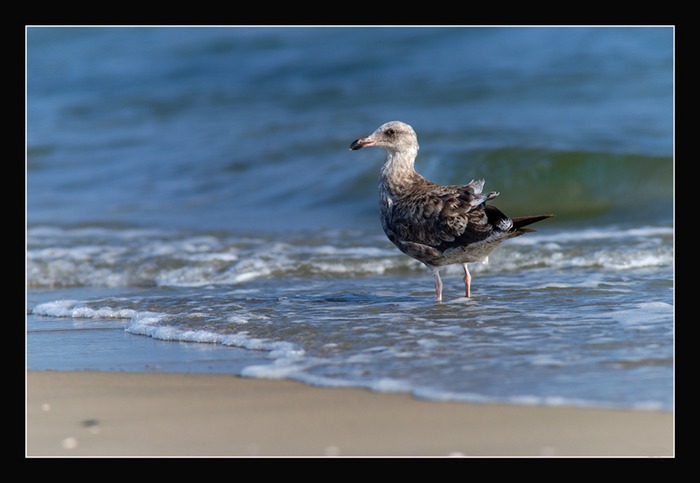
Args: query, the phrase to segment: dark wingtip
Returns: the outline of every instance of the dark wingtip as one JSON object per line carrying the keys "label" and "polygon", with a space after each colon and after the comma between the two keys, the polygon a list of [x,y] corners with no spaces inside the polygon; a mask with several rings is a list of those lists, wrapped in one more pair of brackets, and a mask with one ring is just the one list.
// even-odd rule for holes
{"label": "dark wingtip", "polygon": [[546,214],[542,215],[528,216],[523,217],[513,218],[513,224],[514,228],[520,228],[545,219],[555,216],[554,214]]}

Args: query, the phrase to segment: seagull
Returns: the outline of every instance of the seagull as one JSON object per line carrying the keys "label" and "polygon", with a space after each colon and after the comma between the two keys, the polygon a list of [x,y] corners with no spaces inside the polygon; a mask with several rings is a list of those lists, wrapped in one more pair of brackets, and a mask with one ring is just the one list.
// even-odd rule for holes
{"label": "seagull", "polygon": [[380,214],[383,230],[390,241],[403,253],[421,262],[431,270],[434,277],[436,302],[442,302],[442,283],[439,272],[442,267],[454,264],[462,264],[464,271],[464,280],[467,298],[471,297],[471,277],[467,264],[473,262],[487,263],[489,254],[505,240],[533,231],[525,226],[553,216],[549,214],[511,218],[487,202],[498,196],[498,192],[483,193],[484,179],[472,180],[468,184],[443,186],[433,183],[415,171],[414,164],[419,148],[416,134],[411,125],[398,121],[384,123],[370,135],[353,141],[349,150],[358,150],[366,147],[375,146],[386,150],[386,159],[380,171],[379,184]]}

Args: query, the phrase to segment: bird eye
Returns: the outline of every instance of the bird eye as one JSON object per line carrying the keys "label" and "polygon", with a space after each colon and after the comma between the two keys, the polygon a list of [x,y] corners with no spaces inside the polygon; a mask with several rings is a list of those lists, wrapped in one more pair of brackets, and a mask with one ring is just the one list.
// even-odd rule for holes
{"label": "bird eye", "polygon": [[395,130],[391,128],[389,129],[387,129],[386,134],[390,136],[393,136],[395,134]]}

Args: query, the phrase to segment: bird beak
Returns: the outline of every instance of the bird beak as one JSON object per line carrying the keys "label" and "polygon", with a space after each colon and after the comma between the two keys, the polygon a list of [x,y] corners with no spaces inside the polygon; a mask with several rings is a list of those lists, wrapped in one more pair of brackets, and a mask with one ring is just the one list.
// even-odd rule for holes
{"label": "bird beak", "polygon": [[368,137],[363,137],[365,138],[360,138],[352,142],[350,146],[350,150],[358,150],[368,146],[372,146],[376,144],[375,143],[374,141]]}

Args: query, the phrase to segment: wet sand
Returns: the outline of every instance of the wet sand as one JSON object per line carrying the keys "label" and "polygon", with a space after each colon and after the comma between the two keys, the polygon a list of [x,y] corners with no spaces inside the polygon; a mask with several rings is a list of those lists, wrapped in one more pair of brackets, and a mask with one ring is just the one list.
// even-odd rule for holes
{"label": "wet sand", "polygon": [[29,371],[27,375],[26,456],[47,456],[397,456],[674,456],[674,414],[666,412],[481,404],[423,401],[406,394],[373,393],[362,389],[318,388],[288,380],[259,380],[219,374]]}

